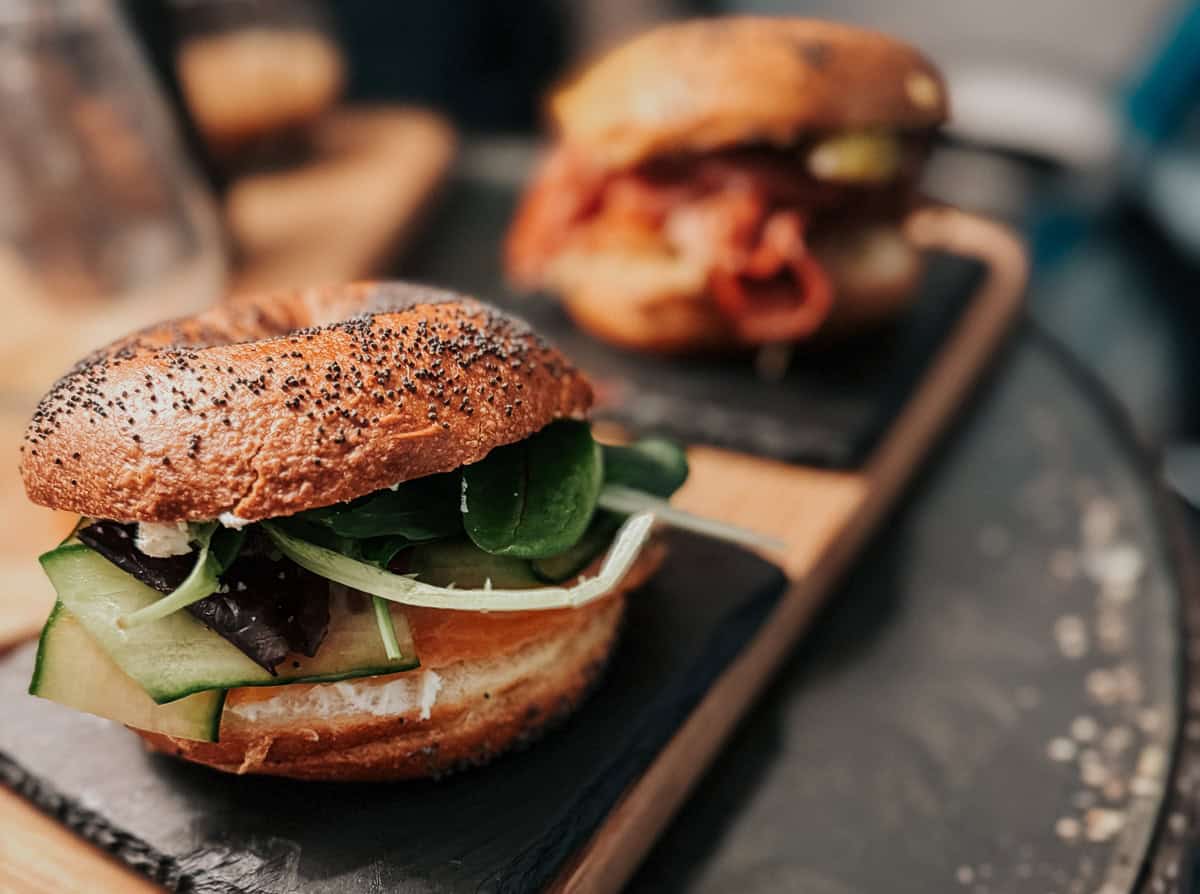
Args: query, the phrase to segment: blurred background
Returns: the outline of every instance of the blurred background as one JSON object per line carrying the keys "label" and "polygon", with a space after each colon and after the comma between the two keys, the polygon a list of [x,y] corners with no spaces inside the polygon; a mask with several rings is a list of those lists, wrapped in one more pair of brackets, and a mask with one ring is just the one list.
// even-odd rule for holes
{"label": "blurred background", "polygon": [[[1006,220],[1027,236],[1034,261],[1030,312],[1092,365],[1129,409],[1140,431],[1151,444],[1187,442],[1200,429],[1200,398],[1195,397],[1200,280],[1200,4],[1163,0],[1014,0],[1005,4],[933,0],[746,0],[527,0],[518,4],[467,0],[401,4],[351,0],[9,0],[0,6],[0,290],[7,325],[0,327],[0,391],[4,541],[15,556],[34,555],[63,521],[26,509],[15,469],[16,445],[35,400],[58,374],[87,350],[141,323],[194,310],[231,291],[386,274],[421,273],[421,226],[458,176],[511,178],[527,164],[539,136],[539,100],[579,59],[656,22],[685,16],[751,12],[832,17],[889,31],[925,49],[948,75],[955,118],[930,165],[926,189],[935,197]],[[8,593],[42,586],[33,567],[20,565]]]}
{"label": "blurred background", "polygon": [[1004,4],[939,0],[759,0],[755,2],[625,0],[572,3],[544,0],[518,6],[460,2],[416,13],[358,1],[336,4],[336,21],[350,60],[349,94],[358,97],[399,97],[439,107],[461,128],[471,133],[527,133],[538,124],[538,97],[575,62],[658,21],[684,16],[738,13],[799,14],[845,20],[894,33],[927,51],[948,75],[953,99],[953,125],[928,174],[927,190],[939,198],[1010,221],[1031,239],[1036,271],[1031,296],[1033,312],[1081,354],[1095,359],[1102,375],[1135,414],[1138,427],[1152,440],[1189,436],[1200,421],[1192,392],[1198,258],[1200,254],[1200,5],[1174,0],[1069,0]]}
{"label": "blurred background", "polygon": [[1035,313],[1083,355],[1095,357],[1106,380],[1135,413],[1139,427],[1152,439],[1186,436],[1200,421],[1192,395],[1196,273],[1200,250],[1200,6],[1176,0],[1070,0],[997,4],[948,0],[745,0],[625,0],[570,3],[544,0],[519,5],[461,2],[385,12],[369,2],[336,3],[336,23],[350,62],[349,95],[368,99],[387,95],[434,105],[469,133],[528,133],[538,124],[538,98],[573,62],[656,22],[682,16],[738,13],[799,14],[845,20],[890,32],[926,50],[946,73],[951,87],[954,123],[928,174],[927,190],[939,198],[1007,220],[1025,232],[1033,246],[1036,270],[1031,300]]}

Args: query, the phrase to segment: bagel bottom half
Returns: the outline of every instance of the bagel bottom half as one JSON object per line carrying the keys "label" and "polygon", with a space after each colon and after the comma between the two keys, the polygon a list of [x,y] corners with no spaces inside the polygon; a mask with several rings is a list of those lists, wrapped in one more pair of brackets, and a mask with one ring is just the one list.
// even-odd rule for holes
{"label": "bagel bottom half", "polygon": [[[736,339],[732,326],[708,292],[704,268],[667,253],[612,250],[601,251],[570,251],[559,254],[550,267],[550,285],[561,293],[564,307],[577,324],[607,342],[628,349],[662,353],[721,351],[747,347]],[[921,253],[894,224],[879,224],[833,232],[814,242],[811,249],[833,282],[835,295],[832,313],[816,335],[821,339],[842,337],[889,322],[907,307],[916,290],[924,265]]]}
{"label": "bagel bottom half", "polygon": [[657,539],[650,543],[615,592],[582,608],[540,612],[486,614],[416,609],[408,616],[423,667],[406,673],[321,684],[305,684],[232,690],[227,697],[219,743],[205,743],[136,730],[152,749],[228,772],[264,774],[316,780],[396,780],[434,777],[486,763],[511,748],[527,744],[572,713],[599,679],[616,642],[627,593],[644,583],[661,563],[666,549]]}

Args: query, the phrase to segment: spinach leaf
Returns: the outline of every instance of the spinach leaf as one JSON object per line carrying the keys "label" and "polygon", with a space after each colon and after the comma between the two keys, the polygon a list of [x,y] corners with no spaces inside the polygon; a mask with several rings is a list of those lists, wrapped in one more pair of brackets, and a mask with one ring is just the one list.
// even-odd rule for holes
{"label": "spinach leaf", "polygon": [[621,485],[666,499],[671,496],[687,479],[689,471],[686,454],[680,446],[667,439],[653,437],[640,440],[628,446],[602,445],[605,483]]}
{"label": "spinach leaf", "polygon": [[213,534],[210,544],[210,554],[217,565],[218,573],[222,573],[229,569],[239,555],[246,538],[246,529],[235,529],[220,527]]}
{"label": "spinach leaf", "polygon": [[606,553],[612,544],[614,537],[626,516],[599,509],[580,540],[566,551],[550,557],[528,562],[534,577],[545,583],[558,584],[570,581],[579,575],[598,557]]}
{"label": "spinach leaf", "polygon": [[322,521],[320,516],[313,513],[323,510],[310,510],[292,516],[280,517],[272,522],[286,529],[288,533],[295,537],[317,544],[329,549],[338,550],[345,544],[344,539],[339,537],[326,525]]}
{"label": "spinach leaf", "polygon": [[388,571],[392,561],[399,552],[413,544],[410,540],[400,537],[378,537],[357,541],[354,553],[345,553],[352,556]]}
{"label": "spinach leaf", "polygon": [[305,521],[323,525],[340,537],[354,538],[401,537],[411,542],[424,542],[457,535],[463,530],[459,512],[460,478],[456,472],[424,477],[403,483],[394,490],[382,490],[350,503],[308,511],[299,516]]}
{"label": "spinach leaf", "polygon": [[603,480],[603,459],[586,423],[560,419],[525,440],[493,450],[483,461],[462,469],[462,522],[471,541],[488,553],[526,558],[542,558],[558,554],[576,543],[584,533],[593,514]]}
{"label": "spinach leaf", "polygon": [[308,512],[300,515],[285,518],[275,519],[274,523],[291,535],[321,546],[355,560],[369,563],[386,570],[399,552],[413,544],[405,537],[391,536],[355,538],[338,535],[326,525],[314,522]]}

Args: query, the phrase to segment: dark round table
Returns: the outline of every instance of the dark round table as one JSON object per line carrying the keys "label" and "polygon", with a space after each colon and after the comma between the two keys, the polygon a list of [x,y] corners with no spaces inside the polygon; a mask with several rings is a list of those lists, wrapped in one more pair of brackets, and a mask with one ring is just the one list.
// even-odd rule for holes
{"label": "dark round table", "polygon": [[1184,732],[1200,738],[1200,723],[1186,723],[1184,581],[1191,571],[1178,508],[1162,495],[1149,457],[1138,448],[1106,394],[1053,341],[1025,322],[985,383],[807,638],[717,761],[636,876],[633,891],[846,892],[1116,892],[1175,889],[1192,819],[1187,794],[1196,783]]}

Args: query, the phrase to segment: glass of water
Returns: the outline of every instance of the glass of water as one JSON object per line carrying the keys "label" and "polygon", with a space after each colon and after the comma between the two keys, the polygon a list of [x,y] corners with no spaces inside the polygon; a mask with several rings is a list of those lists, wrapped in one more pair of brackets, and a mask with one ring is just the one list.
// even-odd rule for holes
{"label": "glass of water", "polygon": [[0,6],[0,304],[9,320],[0,329],[0,390],[35,395],[81,353],[138,325],[167,316],[190,313],[218,298],[224,285],[227,260],[214,203],[183,150],[173,118],[139,49],[115,5],[107,0],[8,0]]}
{"label": "glass of water", "polygon": [[140,50],[112,0],[4,0],[0,5],[0,577],[6,585],[0,600],[0,639],[46,611],[51,595],[31,557],[61,536],[72,519],[28,504],[16,470],[21,433],[38,398],[55,379],[88,351],[126,332],[159,319],[192,313],[218,299],[224,287],[227,260],[213,200],[185,155],[170,112]]}

